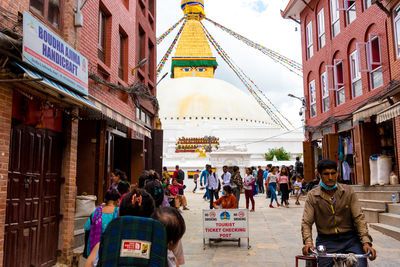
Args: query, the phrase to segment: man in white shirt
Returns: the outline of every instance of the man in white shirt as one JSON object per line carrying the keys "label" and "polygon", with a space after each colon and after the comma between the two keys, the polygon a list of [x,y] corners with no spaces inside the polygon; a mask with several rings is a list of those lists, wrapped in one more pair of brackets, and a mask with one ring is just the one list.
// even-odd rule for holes
{"label": "man in white shirt", "polygon": [[228,168],[227,166],[223,166],[223,174],[221,175],[222,183],[222,187],[227,186],[225,185],[230,185],[231,174],[232,173],[228,172]]}
{"label": "man in white shirt", "polygon": [[214,209],[213,208],[214,196],[217,201],[218,197],[219,199],[218,192],[219,181],[217,173],[214,173],[210,165],[207,165],[207,172],[208,172],[207,176],[206,187],[207,187],[209,191],[210,201],[210,209]]}

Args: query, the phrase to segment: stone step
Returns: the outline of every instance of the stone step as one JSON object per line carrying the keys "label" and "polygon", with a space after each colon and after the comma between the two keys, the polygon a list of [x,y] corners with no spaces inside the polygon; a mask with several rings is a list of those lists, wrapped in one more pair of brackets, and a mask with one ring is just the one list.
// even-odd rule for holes
{"label": "stone step", "polygon": [[400,185],[386,185],[382,186],[378,185],[371,186],[359,185],[352,185],[352,187],[354,190],[355,191],[395,191],[400,192]]}
{"label": "stone step", "polygon": [[84,246],[85,242],[85,234],[84,229],[74,230],[74,248],[78,248],[79,247]]}
{"label": "stone step", "polygon": [[400,229],[399,227],[395,227],[393,226],[380,223],[372,223],[371,222],[370,227],[387,235],[400,241]]}
{"label": "stone step", "polygon": [[397,204],[390,203],[392,204],[388,204],[388,212],[394,214],[400,214],[400,203],[395,203]]}
{"label": "stone step", "polygon": [[379,221],[379,213],[383,213],[387,210],[386,209],[382,209],[366,208],[361,208],[367,222],[370,223],[378,223]]}
{"label": "stone step", "polygon": [[356,191],[356,193],[358,197],[358,199],[379,200],[382,201],[392,201],[392,194],[395,193],[397,202],[399,202],[399,192],[397,191]]}
{"label": "stone step", "polygon": [[393,202],[391,201],[376,200],[364,199],[359,199],[359,201],[361,205],[362,208],[366,208],[381,209],[386,210],[387,208],[387,204],[389,204]]}
{"label": "stone step", "polygon": [[379,223],[385,224],[393,226],[398,227],[400,228],[400,215],[398,214],[386,213],[383,213],[379,214]]}
{"label": "stone step", "polygon": [[76,230],[83,229],[89,217],[82,217],[80,218],[75,218],[74,221],[74,229]]}

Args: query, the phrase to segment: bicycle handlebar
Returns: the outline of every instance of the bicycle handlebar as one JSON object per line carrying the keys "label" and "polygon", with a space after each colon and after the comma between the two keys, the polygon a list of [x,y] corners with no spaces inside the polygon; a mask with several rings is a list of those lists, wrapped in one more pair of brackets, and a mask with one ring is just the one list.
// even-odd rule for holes
{"label": "bicycle handlebar", "polygon": [[[322,258],[346,258],[350,255],[349,254],[339,253],[318,253],[317,251],[310,248],[309,251],[311,255]],[[353,255],[357,258],[367,258],[371,255],[371,251],[367,250],[369,251],[365,254],[355,254]]]}

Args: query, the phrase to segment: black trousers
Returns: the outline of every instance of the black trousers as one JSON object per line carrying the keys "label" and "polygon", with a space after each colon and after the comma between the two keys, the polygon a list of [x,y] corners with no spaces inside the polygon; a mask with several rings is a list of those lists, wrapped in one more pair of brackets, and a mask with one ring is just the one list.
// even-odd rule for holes
{"label": "black trousers", "polygon": [[283,183],[278,186],[280,186],[281,196],[281,204],[286,203],[289,199],[289,187],[287,183]]}
{"label": "black trousers", "polygon": [[213,209],[214,196],[215,198],[216,201],[219,197],[218,190],[216,189],[212,189],[214,190],[209,189],[210,203],[210,209]]}
{"label": "black trousers", "polygon": [[265,191],[264,188],[263,180],[257,180],[258,190],[259,188],[258,192],[264,194]]}

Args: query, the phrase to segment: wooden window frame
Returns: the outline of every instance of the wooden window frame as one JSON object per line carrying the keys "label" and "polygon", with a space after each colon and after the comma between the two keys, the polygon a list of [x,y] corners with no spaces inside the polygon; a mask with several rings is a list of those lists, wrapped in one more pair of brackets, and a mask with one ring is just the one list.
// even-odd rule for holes
{"label": "wooden window frame", "polygon": [[64,4],[65,0],[59,0],[59,10],[58,27],[54,26],[49,20],[49,4],[50,0],[43,0],[43,14],[41,14],[38,10],[31,6],[31,0],[29,0],[29,11],[34,15],[42,22],[47,26],[51,26],[49,27],[58,33],[61,33],[63,27],[64,19],[63,21],[64,8]]}

